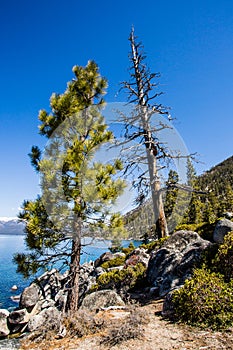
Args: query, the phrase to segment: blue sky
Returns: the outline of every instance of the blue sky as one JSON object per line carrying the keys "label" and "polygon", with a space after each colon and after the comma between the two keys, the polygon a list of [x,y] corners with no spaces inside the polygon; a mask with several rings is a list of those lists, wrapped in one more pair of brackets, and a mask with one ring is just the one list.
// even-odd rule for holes
{"label": "blue sky", "polygon": [[0,216],[16,216],[23,199],[34,199],[38,190],[38,178],[31,166],[27,155],[34,143],[43,147],[45,140],[37,134],[37,116],[40,108],[48,109],[51,92],[63,92],[67,82],[73,77],[71,69],[76,64],[85,66],[89,59],[94,59],[109,82],[107,101],[112,102],[119,101],[124,102],[125,96],[121,95],[115,98],[120,82],[128,78],[128,54],[129,48],[128,37],[132,25],[143,44],[148,57],[147,61],[153,71],[161,72],[160,87],[165,93],[161,101],[171,108],[172,115],[177,118],[175,125],[190,152],[197,152],[202,163],[197,165],[198,172],[202,172],[232,155],[232,144],[233,116],[232,108],[233,86],[232,82],[233,70],[233,5],[231,0],[179,0],[119,1],[39,0],[1,0],[0,5],[0,43],[1,47],[0,64],[0,158],[1,162],[0,183]]}

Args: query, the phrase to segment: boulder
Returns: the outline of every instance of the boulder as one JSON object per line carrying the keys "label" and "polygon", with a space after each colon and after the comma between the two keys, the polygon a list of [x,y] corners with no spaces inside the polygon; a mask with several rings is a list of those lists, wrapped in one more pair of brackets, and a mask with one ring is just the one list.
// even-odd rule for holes
{"label": "boulder", "polygon": [[25,309],[21,309],[11,312],[8,318],[8,322],[11,324],[24,324],[28,322],[29,320],[29,312],[28,314],[27,309],[23,308]]}
{"label": "boulder", "polygon": [[96,284],[96,275],[94,269],[94,263],[92,262],[88,263],[85,263],[80,266],[79,275],[79,304],[80,306],[85,296],[92,286]]}
{"label": "boulder", "polygon": [[44,309],[37,315],[32,316],[29,321],[27,327],[27,331],[31,332],[44,328],[47,330],[51,329],[58,330],[59,330],[61,318],[61,314],[56,307],[49,307],[48,309]]}
{"label": "boulder", "polygon": [[225,218],[230,220],[233,219],[233,212],[225,212],[224,214],[223,212],[223,217],[225,217]]}
{"label": "boulder", "polygon": [[149,258],[150,260],[150,255],[145,252],[147,251],[143,248],[136,248],[129,256],[126,261],[125,263],[125,267],[131,266],[135,266],[136,264],[141,263],[146,267],[148,266]]}
{"label": "boulder", "polygon": [[162,316],[168,318],[170,318],[174,313],[173,295],[174,291],[180,288],[181,288],[181,286],[169,292],[166,296],[163,303]]}
{"label": "boulder", "polygon": [[51,299],[42,299],[44,300],[40,300],[37,304],[37,306],[36,304],[38,310],[42,310],[47,308],[55,306],[55,301]]}
{"label": "boulder", "polygon": [[191,277],[193,268],[200,263],[202,252],[212,244],[212,243],[201,238],[196,232],[190,231],[178,231],[168,238],[159,250],[152,252],[149,262],[147,272],[147,279],[150,285],[156,289],[157,287],[158,296],[163,297],[172,290],[184,284],[186,279]]}
{"label": "boulder", "polygon": [[220,244],[223,242],[224,238],[225,235],[230,232],[233,231],[233,222],[227,219],[221,219],[223,220],[219,220],[216,226],[214,231],[213,238],[214,242]]}
{"label": "boulder", "polygon": [[28,310],[24,308],[25,309],[14,310],[16,311],[11,312],[8,318],[8,322],[9,328],[11,333],[17,333],[22,331],[25,327],[30,318],[30,314],[26,311]]}
{"label": "boulder", "polygon": [[18,289],[17,285],[13,285],[11,288],[12,291],[17,291]]}
{"label": "boulder", "polygon": [[96,277],[97,277],[106,272],[106,270],[101,267],[97,267],[95,270],[95,273]]}
{"label": "boulder", "polygon": [[19,304],[19,308],[22,309],[26,308],[29,309],[35,306],[38,301],[39,301],[40,297],[40,289],[38,285],[34,283],[33,282],[30,286],[25,288],[21,295]]}
{"label": "boulder", "polygon": [[91,311],[96,311],[102,308],[104,308],[112,306],[124,306],[125,304],[119,295],[115,292],[111,290],[102,290],[100,291],[94,292],[86,296],[83,301],[81,307],[81,309],[87,309]]}
{"label": "boulder", "polygon": [[68,295],[67,291],[63,290],[60,290],[55,297],[55,305],[58,310],[62,312],[64,312],[66,307],[67,299],[67,293]]}
{"label": "boulder", "polygon": [[5,337],[9,335],[10,333],[7,323],[7,319],[9,315],[10,314],[8,310],[4,309],[0,309],[0,337]]}
{"label": "boulder", "polygon": [[38,278],[37,279],[37,283],[39,286],[41,291],[44,298],[51,299],[49,298],[54,299],[59,290],[61,289],[62,285],[61,281],[65,282],[64,281],[63,277],[55,268],[50,271],[45,272],[45,273]]}

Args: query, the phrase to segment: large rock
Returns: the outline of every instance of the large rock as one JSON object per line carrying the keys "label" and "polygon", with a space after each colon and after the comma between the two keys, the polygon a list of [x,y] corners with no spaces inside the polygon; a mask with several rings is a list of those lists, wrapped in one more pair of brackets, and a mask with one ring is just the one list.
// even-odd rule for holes
{"label": "large rock", "polygon": [[14,310],[16,311],[11,312],[8,318],[8,322],[9,328],[11,333],[17,333],[22,331],[25,327],[30,318],[30,314],[26,311],[28,310],[24,308],[25,309]]}
{"label": "large rock", "polygon": [[213,238],[214,242],[221,244],[223,241],[226,234],[232,231],[233,231],[233,222],[227,219],[221,219],[223,220],[219,220],[216,226],[214,231]]}
{"label": "large rock", "polygon": [[79,277],[79,304],[81,304],[85,296],[92,286],[95,285],[96,281],[96,275],[94,269],[94,263],[92,262],[88,262],[90,263],[84,263],[84,264],[80,266]]}
{"label": "large rock", "polygon": [[85,309],[85,308],[91,311],[96,311],[102,308],[104,308],[112,306],[124,306],[125,304],[119,295],[115,292],[111,290],[102,290],[93,293],[86,296],[83,301],[81,307],[81,309]]}
{"label": "large rock", "polygon": [[62,283],[66,283],[65,282],[62,275],[61,275],[55,268],[50,271],[45,272],[45,273],[38,278],[37,279],[37,283],[40,288],[42,294],[45,299],[54,299],[59,290],[62,288]]}
{"label": "large rock", "polygon": [[42,310],[39,314],[32,317],[30,319],[27,326],[27,330],[30,332],[43,328],[47,330],[50,329],[58,330],[60,326],[61,317],[61,313],[54,307],[50,307],[47,309]]}
{"label": "large rock", "polygon": [[0,309],[0,337],[5,337],[9,335],[10,333],[9,329],[7,325],[7,319],[9,315],[9,311],[5,309]]}
{"label": "large rock", "polygon": [[129,256],[126,261],[125,263],[125,267],[132,266],[134,266],[138,264],[138,263],[142,263],[146,268],[148,266],[148,262],[149,262],[150,255],[145,252],[147,251],[143,248],[136,248]]}
{"label": "large rock", "polygon": [[34,307],[39,300],[40,296],[40,289],[37,284],[33,283],[30,286],[25,288],[21,295],[19,305],[20,309],[26,308],[27,309]]}
{"label": "large rock", "polygon": [[26,309],[21,309],[11,312],[8,318],[8,322],[11,324],[24,324],[28,322],[29,318],[29,314]]}
{"label": "large rock", "polygon": [[168,238],[160,249],[153,253],[151,255],[148,266],[147,273],[147,278],[150,285],[157,290],[157,295],[163,297],[172,290],[184,284],[186,279],[191,277],[193,268],[200,263],[202,252],[212,244],[208,241],[204,240],[196,233],[191,231],[178,231]]}

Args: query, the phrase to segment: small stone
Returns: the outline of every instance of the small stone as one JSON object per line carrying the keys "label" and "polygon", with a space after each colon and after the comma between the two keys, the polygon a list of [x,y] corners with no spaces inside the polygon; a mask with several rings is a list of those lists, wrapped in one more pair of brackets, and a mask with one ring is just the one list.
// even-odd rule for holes
{"label": "small stone", "polygon": [[12,291],[17,291],[18,289],[17,285],[13,285],[11,288]]}

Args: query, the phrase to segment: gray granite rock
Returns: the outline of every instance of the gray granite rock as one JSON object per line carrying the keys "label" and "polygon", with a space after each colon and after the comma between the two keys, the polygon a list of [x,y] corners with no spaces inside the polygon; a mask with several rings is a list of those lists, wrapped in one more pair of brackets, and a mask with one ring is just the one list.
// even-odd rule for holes
{"label": "gray granite rock", "polygon": [[8,310],[4,309],[0,309],[0,337],[5,337],[9,335],[10,333],[7,323],[7,319],[9,315],[10,314]]}
{"label": "gray granite rock", "polygon": [[102,308],[104,308],[112,306],[124,306],[125,304],[121,298],[115,291],[109,290],[102,290],[100,291],[94,292],[86,296],[83,301],[81,307],[81,309],[85,309],[85,308],[91,311],[94,311],[99,310]]}
{"label": "gray granite rock", "polygon": [[43,328],[48,329],[55,329],[59,330],[61,318],[61,314],[57,309],[56,307],[50,307],[47,309],[42,310],[39,314],[32,316],[29,321],[27,326],[27,330],[30,332]]}
{"label": "gray granite rock", "polygon": [[213,237],[214,242],[221,244],[223,241],[226,234],[232,231],[233,231],[233,222],[227,219],[222,219],[221,221],[220,219],[216,225],[214,232]]}
{"label": "gray granite rock", "polygon": [[26,308],[30,308],[34,307],[39,300],[40,298],[40,289],[37,284],[33,283],[29,286],[30,287],[25,288],[21,295],[19,305],[20,309]]}
{"label": "gray granite rock", "polygon": [[191,277],[193,268],[201,261],[202,252],[211,245],[211,243],[201,238],[197,233],[190,231],[178,231],[169,237],[165,242],[160,249],[151,254],[151,257],[149,261],[147,272],[147,279],[150,285],[158,289],[158,296],[163,297],[173,289],[183,284],[186,279]]}

